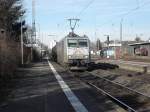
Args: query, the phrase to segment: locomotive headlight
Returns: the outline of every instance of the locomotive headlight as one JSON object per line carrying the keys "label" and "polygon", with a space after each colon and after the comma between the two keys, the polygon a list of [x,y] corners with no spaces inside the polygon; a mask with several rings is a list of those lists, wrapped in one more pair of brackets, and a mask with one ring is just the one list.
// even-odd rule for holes
{"label": "locomotive headlight", "polygon": [[85,57],[84,55],[84,58],[88,58],[87,54]]}
{"label": "locomotive headlight", "polygon": [[72,56],[68,56],[69,59],[73,57]]}

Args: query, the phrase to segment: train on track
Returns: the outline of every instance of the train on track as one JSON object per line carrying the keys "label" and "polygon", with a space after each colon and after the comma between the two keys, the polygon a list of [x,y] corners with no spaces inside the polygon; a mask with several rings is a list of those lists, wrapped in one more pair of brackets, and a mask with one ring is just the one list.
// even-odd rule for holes
{"label": "train on track", "polygon": [[90,56],[90,42],[89,38],[85,35],[84,36],[80,36],[74,33],[75,32],[70,32],[67,36],[60,41],[56,43],[56,44],[52,49],[52,59],[59,63],[60,64],[66,67],[67,67],[72,70],[85,70],[87,69],[91,59]]}

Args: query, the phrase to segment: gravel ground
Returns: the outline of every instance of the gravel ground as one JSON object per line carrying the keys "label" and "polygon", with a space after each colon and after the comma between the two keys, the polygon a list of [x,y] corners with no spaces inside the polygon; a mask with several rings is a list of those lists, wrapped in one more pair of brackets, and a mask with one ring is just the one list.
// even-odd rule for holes
{"label": "gravel ground", "polygon": [[106,70],[98,69],[90,72],[98,75],[102,76],[100,77],[109,78],[107,79],[111,80],[115,82],[117,82],[131,88],[143,93],[149,96],[150,96],[150,74],[145,74],[137,72],[129,71],[121,69],[117,69],[118,68],[114,69],[108,69]]}

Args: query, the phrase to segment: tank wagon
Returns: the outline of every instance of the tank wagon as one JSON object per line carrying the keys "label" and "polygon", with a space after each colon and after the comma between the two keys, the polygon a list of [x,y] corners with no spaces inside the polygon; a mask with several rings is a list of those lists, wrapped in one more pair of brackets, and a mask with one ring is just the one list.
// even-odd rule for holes
{"label": "tank wagon", "polygon": [[57,58],[57,62],[70,68],[71,70],[76,69],[87,69],[88,66],[90,62],[90,43],[89,39],[86,35],[82,36],[80,36],[72,32],[70,32],[67,36],[60,41],[56,43],[56,46],[52,49],[54,50],[52,50],[55,55],[52,56],[56,56],[52,58]]}

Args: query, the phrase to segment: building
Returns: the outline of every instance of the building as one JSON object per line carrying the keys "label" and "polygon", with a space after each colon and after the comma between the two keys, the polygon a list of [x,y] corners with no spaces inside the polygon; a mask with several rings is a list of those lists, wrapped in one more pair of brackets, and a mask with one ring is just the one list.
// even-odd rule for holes
{"label": "building", "polygon": [[129,44],[130,48],[131,55],[134,56],[141,56],[150,57],[150,42],[143,42],[139,43]]}
{"label": "building", "polygon": [[106,42],[103,46],[103,48],[101,52],[101,56],[105,58],[109,58],[118,59],[121,57],[121,43],[112,41],[112,43],[111,41],[108,45]]}

